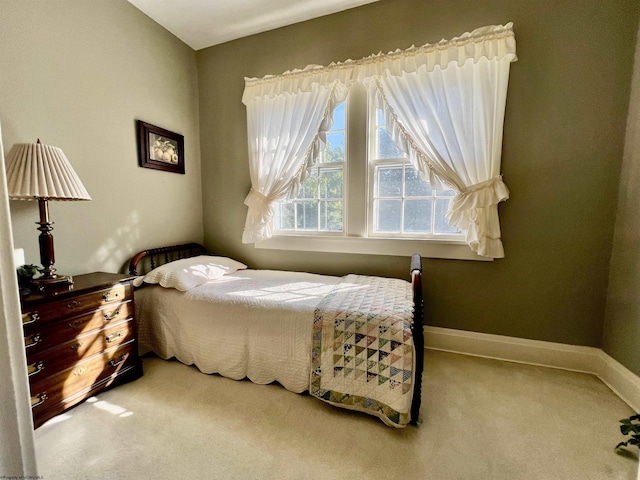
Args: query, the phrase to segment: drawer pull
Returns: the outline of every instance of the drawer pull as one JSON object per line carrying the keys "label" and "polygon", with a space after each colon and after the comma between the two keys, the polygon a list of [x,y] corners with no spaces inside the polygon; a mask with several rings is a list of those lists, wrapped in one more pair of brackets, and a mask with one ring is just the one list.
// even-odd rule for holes
{"label": "drawer pull", "polygon": [[37,374],[44,369],[44,361],[40,360],[40,361],[28,365],[28,376],[31,376]]}
{"label": "drawer pull", "polygon": [[71,346],[70,347],[72,350],[77,351],[83,346],[83,345],[84,344],[79,342]]}
{"label": "drawer pull", "polygon": [[25,348],[28,348],[36,345],[41,342],[42,342],[42,337],[40,334],[36,334],[25,338]]}
{"label": "drawer pull", "polygon": [[24,314],[23,317],[23,325],[28,325],[37,321],[40,320],[40,315],[36,312],[29,312],[31,313]]}
{"label": "drawer pull", "polygon": [[109,334],[105,336],[106,343],[110,343],[119,339],[123,337],[125,333],[124,329],[122,329],[115,332]]}
{"label": "drawer pull", "polygon": [[115,291],[113,291],[103,294],[103,298],[102,296],[104,302],[111,302],[116,300],[119,299],[119,292]]}
{"label": "drawer pull", "polygon": [[76,300],[74,300],[67,304],[67,308],[70,310],[76,309],[77,308],[81,306],[81,303]]}
{"label": "drawer pull", "polygon": [[109,365],[114,368],[118,366],[124,362],[126,358],[126,354],[122,354],[119,359],[117,361],[113,359],[109,361]]}
{"label": "drawer pull", "polygon": [[48,398],[47,394],[48,393],[44,392],[39,394],[34,397],[33,395],[31,398],[31,407],[32,409],[44,403]]}
{"label": "drawer pull", "polygon": [[69,326],[70,327],[74,329],[78,329],[89,320],[87,319],[78,319],[73,321],[68,324]]}
{"label": "drawer pull", "polygon": [[104,321],[107,322],[111,320],[112,320],[120,315],[120,308],[118,308],[118,309],[110,313],[104,313]]}

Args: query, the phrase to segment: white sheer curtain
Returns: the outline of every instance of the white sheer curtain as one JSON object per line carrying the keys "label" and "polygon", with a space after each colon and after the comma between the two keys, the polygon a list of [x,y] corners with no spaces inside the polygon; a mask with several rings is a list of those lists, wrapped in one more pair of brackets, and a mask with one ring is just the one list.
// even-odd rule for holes
{"label": "white sheer curtain", "polygon": [[0,239],[0,310],[0,377],[0,454],[0,472],[8,478],[36,478],[37,471],[28,379],[16,271],[13,258],[13,241],[1,133],[0,131]]}
{"label": "white sheer curtain", "polygon": [[296,193],[302,181],[313,164],[325,140],[325,133],[330,129],[332,120],[331,113],[337,104],[344,100],[347,91],[335,81],[327,86],[315,82],[307,91],[269,93],[264,95],[258,95],[246,100],[251,185],[251,189],[245,200],[245,204],[249,207],[242,239],[243,243],[254,243],[271,237],[272,220],[274,215],[273,203],[278,200],[288,198]]}
{"label": "white sheer curtain", "polygon": [[483,27],[450,40],[344,62],[323,67],[313,66],[259,79],[247,79],[243,100],[247,106],[252,189],[245,201],[249,208],[243,239],[246,244],[271,237],[272,201],[290,196],[313,161],[313,156],[329,125],[331,109],[345,98],[349,86],[355,81],[364,83],[379,100],[385,114],[388,127],[399,146],[409,153],[412,163],[436,186],[454,189],[458,193],[451,201],[447,217],[450,223],[464,232],[470,248],[480,255],[495,258],[504,257],[499,224],[497,204],[508,198],[509,193],[500,172],[503,121],[510,63],[516,60],[515,45],[512,24]]}
{"label": "white sheer curtain", "polygon": [[465,233],[466,241],[472,250],[482,256],[497,258],[504,257],[498,214],[497,204],[510,196],[500,174],[502,134],[510,58],[482,58],[470,58],[460,65],[453,63],[443,69],[437,68],[430,71],[424,66],[414,72],[397,75],[391,72],[375,77],[369,82],[383,107],[386,123],[399,147],[410,153],[410,158],[415,167],[437,187],[453,189],[457,194],[450,202],[447,218],[450,224]]}

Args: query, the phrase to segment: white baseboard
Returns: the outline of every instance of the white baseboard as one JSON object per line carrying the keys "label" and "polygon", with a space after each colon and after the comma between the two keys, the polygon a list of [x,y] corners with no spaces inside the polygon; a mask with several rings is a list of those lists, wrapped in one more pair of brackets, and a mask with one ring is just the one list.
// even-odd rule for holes
{"label": "white baseboard", "polygon": [[606,353],[601,350],[600,355],[599,371],[596,375],[623,400],[637,412],[640,412],[640,378]]}
{"label": "white baseboard", "polygon": [[430,326],[425,326],[425,348],[469,355],[561,369],[592,374],[597,376],[636,412],[640,412],[640,378],[599,348],[570,345],[489,334],[457,330]]}

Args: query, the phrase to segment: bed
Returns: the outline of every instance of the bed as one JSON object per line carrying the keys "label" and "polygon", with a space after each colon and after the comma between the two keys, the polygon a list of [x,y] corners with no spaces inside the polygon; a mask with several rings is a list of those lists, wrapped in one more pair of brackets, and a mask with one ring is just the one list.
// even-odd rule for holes
{"label": "bed", "polygon": [[410,267],[410,281],[372,276],[348,275],[341,277],[289,271],[254,270],[233,259],[208,254],[197,242],[151,249],[136,253],[129,265],[129,273],[136,276],[135,306],[138,323],[140,354],[154,353],[164,359],[174,358],[207,374],[217,374],[238,380],[247,378],[257,384],[280,383],[284,388],[297,393],[305,392],[333,405],[378,416],[387,426],[403,427],[409,424],[417,425],[421,399],[424,342],[423,337],[422,265],[419,254],[412,255]]}

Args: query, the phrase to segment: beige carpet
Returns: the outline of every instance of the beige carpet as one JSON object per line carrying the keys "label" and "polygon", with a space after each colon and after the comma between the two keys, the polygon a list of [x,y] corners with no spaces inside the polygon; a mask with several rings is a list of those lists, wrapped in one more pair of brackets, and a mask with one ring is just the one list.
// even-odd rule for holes
{"label": "beige carpet", "polygon": [[45,480],[72,479],[429,479],[588,480],[635,479],[638,460],[636,451],[625,455],[614,453],[614,446],[623,439],[617,421],[632,414],[632,410],[594,376],[438,352],[426,352],[421,426],[398,430],[387,427],[377,418],[336,408],[306,395],[294,394],[277,385],[256,385],[246,381],[237,382],[214,375],[204,375],[192,367],[151,357],[144,358],[145,375],[135,382],[104,392],[35,430],[39,471]]}

